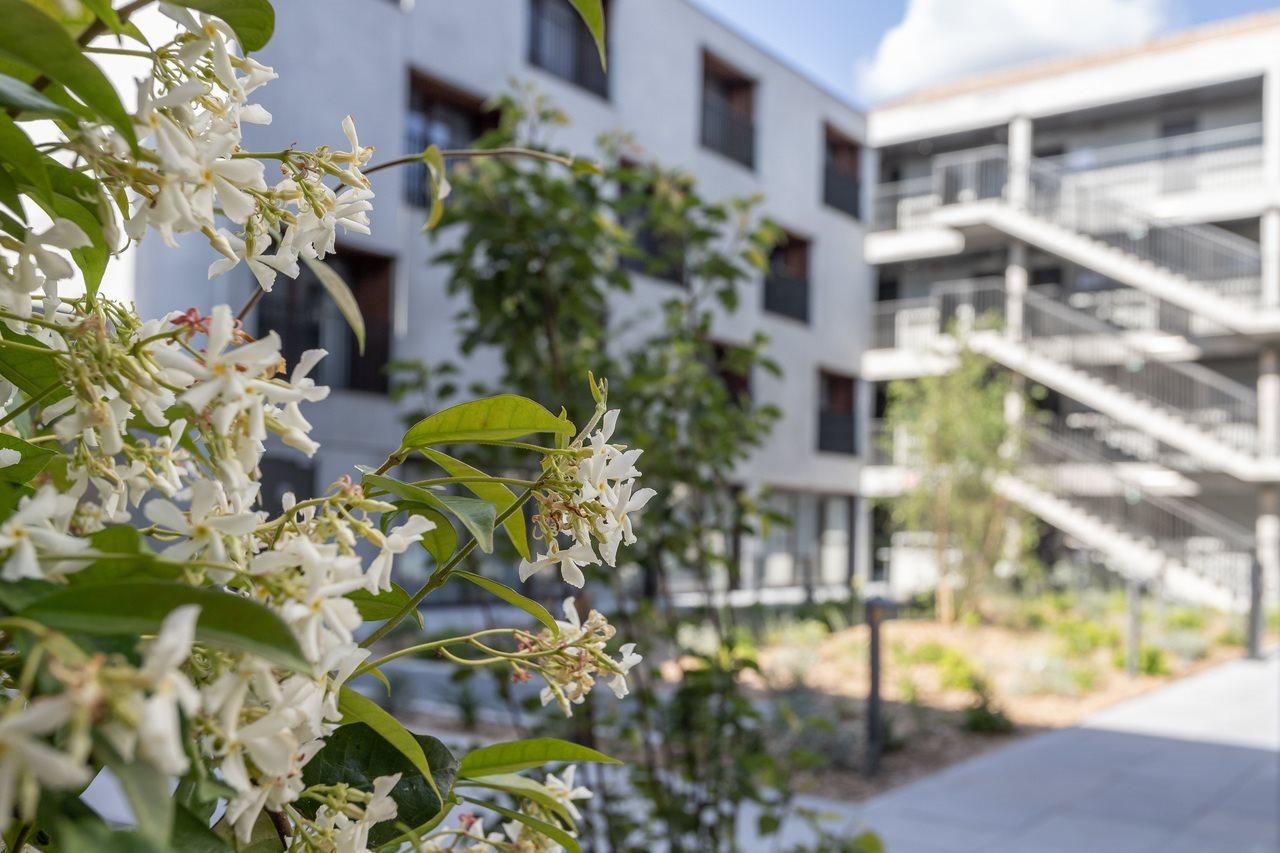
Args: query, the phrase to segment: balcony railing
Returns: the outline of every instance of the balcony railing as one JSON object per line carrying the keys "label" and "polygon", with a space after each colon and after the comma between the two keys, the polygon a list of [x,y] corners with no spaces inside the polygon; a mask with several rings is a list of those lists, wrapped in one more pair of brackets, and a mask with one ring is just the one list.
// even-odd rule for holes
{"label": "balcony railing", "polygon": [[809,283],[807,278],[781,272],[775,270],[767,275],[764,285],[764,309],[768,312],[788,317],[807,323],[809,319]]}
{"label": "balcony railing", "polygon": [[1070,182],[1102,188],[1130,199],[1151,199],[1185,192],[1236,188],[1256,185],[1261,178],[1263,166],[1263,139],[1261,123],[1251,123],[1144,141],[1086,149],[1044,159],[1071,176]]}
{"label": "balcony railing", "polygon": [[928,224],[929,218],[940,202],[933,177],[928,176],[879,185],[875,188],[871,231],[905,230],[922,227]]}
{"label": "balcony railing", "polygon": [[856,454],[856,422],[853,412],[819,411],[818,447],[820,451],[848,454]]}
{"label": "balcony railing", "polygon": [[718,152],[750,168],[754,168],[755,140],[754,123],[751,116],[736,109],[721,95],[708,89],[703,91],[702,110],[701,139],[702,145]]}
{"label": "balcony railing", "polygon": [[856,218],[860,218],[860,182],[856,177],[829,164],[824,167],[824,201],[826,205],[842,211]]}
{"label": "balcony railing", "polygon": [[955,325],[966,331],[982,327],[982,320],[994,325],[1004,314],[1004,298],[998,278],[975,278],[938,283],[931,296],[875,303],[873,309],[872,349],[928,349],[947,336]]}

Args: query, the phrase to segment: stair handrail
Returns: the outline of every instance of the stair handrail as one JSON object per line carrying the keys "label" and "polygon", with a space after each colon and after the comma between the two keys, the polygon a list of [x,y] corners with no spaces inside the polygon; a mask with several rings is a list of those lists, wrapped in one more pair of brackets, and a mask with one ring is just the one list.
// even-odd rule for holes
{"label": "stair handrail", "polygon": [[1082,463],[1099,466],[1118,484],[1137,493],[1141,499],[1227,543],[1235,545],[1238,549],[1252,552],[1256,541],[1253,531],[1218,513],[1171,496],[1155,493],[1113,472],[1114,462],[1095,452],[1085,449],[1082,445],[1064,440],[1062,436],[1054,434],[1053,429],[1032,423],[1027,425],[1025,440],[1030,444],[1036,444]]}

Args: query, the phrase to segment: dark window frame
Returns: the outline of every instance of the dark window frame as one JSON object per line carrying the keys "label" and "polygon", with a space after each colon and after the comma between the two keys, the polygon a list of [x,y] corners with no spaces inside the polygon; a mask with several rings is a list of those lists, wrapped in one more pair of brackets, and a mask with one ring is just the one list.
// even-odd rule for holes
{"label": "dark window frame", "polygon": [[704,49],[702,67],[700,141],[703,148],[713,151],[753,171],[756,163],[756,98],[757,82],[708,51]]}
{"label": "dark window frame", "polygon": [[[261,300],[256,311],[258,335],[275,330],[281,337],[281,351],[288,364],[295,364],[302,351],[322,347],[330,352],[312,372],[316,381],[338,390],[383,395],[388,394],[389,384],[385,368],[391,359],[392,318],[394,307],[395,260],[393,256],[342,245],[324,260],[346,283],[355,297],[365,321],[366,335],[365,351],[360,355],[354,334],[314,274],[306,267],[296,279],[279,279],[274,289]],[[365,265],[365,269],[353,271],[354,264]]]}
{"label": "dark window frame", "polygon": [[857,431],[858,376],[820,368],[818,372],[819,392],[817,449],[822,452],[837,453],[856,456],[858,452]]}
{"label": "dark window frame", "polygon": [[861,146],[857,141],[828,123],[824,123],[823,178],[823,201],[826,206],[841,211],[856,220],[861,220]]}
{"label": "dark window frame", "polygon": [[[486,110],[482,98],[417,71],[410,71],[408,101],[405,119],[404,135],[406,154],[417,154],[434,144],[442,148],[468,147],[487,131],[496,126],[497,114]],[[405,166],[404,200],[412,206],[425,209],[431,203],[427,187],[428,173],[426,163],[416,162]],[[460,135],[449,134],[447,139],[438,131],[450,128],[450,123],[456,127],[465,124]]]}
{"label": "dark window frame", "polygon": [[[527,48],[527,59],[530,65],[606,100],[610,100],[610,77],[601,65],[599,54],[591,33],[571,5],[563,0],[528,0],[529,21]],[[604,6],[606,43],[610,29],[610,4],[606,2]]]}
{"label": "dark window frame", "polygon": [[769,268],[765,276],[763,292],[763,310],[770,314],[809,324],[812,311],[811,300],[811,261],[812,245],[811,240],[786,231],[784,239],[771,253]]}

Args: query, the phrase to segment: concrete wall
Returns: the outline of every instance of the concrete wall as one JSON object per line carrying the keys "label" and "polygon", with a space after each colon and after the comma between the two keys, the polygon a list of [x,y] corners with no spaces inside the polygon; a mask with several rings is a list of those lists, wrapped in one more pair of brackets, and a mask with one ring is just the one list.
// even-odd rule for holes
{"label": "concrete wall", "polygon": [[[784,376],[753,376],[756,397],[778,405],[785,414],[767,445],[738,472],[743,483],[840,494],[855,493],[860,461],[854,457],[816,452],[819,368],[855,374],[867,339],[872,277],[861,259],[862,224],[822,203],[824,122],[857,140],[864,136],[864,118],[845,103],[681,0],[615,0],[609,9],[610,92],[607,100],[528,64],[529,3],[524,0],[469,0],[465,3],[421,3],[404,12],[397,3],[362,0],[353,14],[353,0],[307,0],[306,14],[282,8],[275,37],[260,58],[282,75],[261,91],[261,102],[275,117],[271,126],[246,131],[246,147],[260,150],[343,142],[339,122],[351,112],[363,143],[376,146],[375,161],[403,154],[411,69],[481,98],[506,90],[511,79],[531,80],[570,115],[571,125],[556,132],[553,145],[589,155],[600,132],[619,130],[631,133],[647,158],[693,173],[708,198],[762,194],[764,214],[810,242],[810,324],[763,313],[759,282],[747,289],[737,315],[719,319],[718,336],[745,341],[759,328],[771,336],[770,356],[781,365]],[[420,233],[425,213],[404,202],[404,170],[391,170],[374,175],[373,234],[342,239],[347,246],[394,257],[394,358],[457,359],[452,304],[431,259],[451,238],[435,243]],[[377,463],[400,436],[396,412],[384,396],[337,390],[330,401],[307,412],[324,447],[315,467],[318,487],[362,463]],[[149,237],[138,255],[136,297],[143,314],[243,299],[252,288],[243,268],[211,284],[204,278],[213,253],[199,239],[175,253]],[[710,51],[756,81],[756,168],[749,169],[699,145],[703,49]],[[627,321],[654,316],[671,285],[641,280],[634,294],[619,298],[610,315]],[[482,353],[463,366],[471,376],[492,376],[497,363]]]}

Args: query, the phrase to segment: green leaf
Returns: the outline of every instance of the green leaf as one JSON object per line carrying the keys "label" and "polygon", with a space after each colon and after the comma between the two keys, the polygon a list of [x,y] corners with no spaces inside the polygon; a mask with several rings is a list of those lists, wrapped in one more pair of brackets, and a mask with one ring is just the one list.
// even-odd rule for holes
{"label": "green leaf", "polygon": [[136,137],[128,115],[111,83],[102,71],[84,55],[80,47],[67,31],[54,20],[23,0],[0,0],[0,19],[5,23],[0,29],[0,55],[6,56],[63,85],[118,131],[135,151],[137,147]]}
{"label": "green leaf", "polygon": [[62,820],[55,822],[53,833],[59,853],[165,853],[167,845],[155,843],[139,832],[126,830],[111,831],[100,819]]}
{"label": "green leaf", "polygon": [[12,450],[18,452],[22,458],[18,462],[0,469],[0,478],[14,483],[25,484],[33,480],[50,462],[56,456],[55,452],[46,447],[31,444],[10,434],[0,433],[0,449]]}
{"label": "green leaf", "polygon": [[211,645],[255,654],[285,668],[306,672],[311,670],[291,631],[277,615],[265,606],[240,596],[210,588],[198,588],[179,583],[141,580],[70,587],[42,598],[23,609],[20,614],[56,630],[82,633],[95,636],[152,634],[157,632],[165,616],[178,606],[195,603],[201,607],[196,632],[196,640]]}
{"label": "green leaf", "polygon": [[97,760],[109,768],[117,778],[128,800],[140,833],[155,844],[163,845],[169,840],[174,821],[174,802],[170,795],[167,778],[140,760],[126,762],[104,737],[95,738],[94,753]]}
{"label": "green leaf", "polygon": [[[504,484],[497,482],[467,482],[460,484],[478,497],[492,504],[497,514],[501,514],[517,502],[516,495]],[[422,448],[421,452],[453,477],[479,477],[488,476],[482,471],[445,453],[429,448]],[[531,559],[524,514],[518,510],[509,514],[502,523],[507,535],[519,554],[526,559]]]}
{"label": "green leaf", "polygon": [[233,847],[210,828],[206,822],[183,805],[179,803],[175,809],[173,829],[169,849],[186,853],[233,853]]}
{"label": "green leaf", "polygon": [[263,809],[253,824],[248,842],[243,844],[235,836],[233,826],[227,822],[225,816],[212,828],[212,832],[234,848],[237,853],[282,853],[284,846],[269,814]]}
{"label": "green leaf", "polygon": [[[0,323],[0,338],[6,341],[36,348],[37,351],[0,346],[0,375],[29,397],[44,393],[49,386],[62,380],[53,351],[32,337],[14,332]],[[68,388],[60,387],[41,400],[45,406],[69,394]]]}
{"label": "green leaf", "polygon": [[581,853],[581,849],[576,839],[562,828],[553,824],[533,817],[527,814],[504,807],[491,802],[477,800],[467,797],[461,799],[494,811],[509,819],[517,821],[538,833],[558,843],[569,853]]}
{"label": "green leaf", "polygon": [[560,629],[552,615],[539,603],[528,598],[501,583],[472,572],[455,569],[451,574],[462,578],[486,590],[492,594],[527,613],[552,631],[557,636]]}
{"label": "green leaf", "polygon": [[546,785],[531,778],[515,774],[498,774],[471,780],[461,776],[457,786],[468,785],[504,792],[518,798],[528,798],[554,813],[571,828],[575,825],[571,815],[565,806]]}
{"label": "green leaf", "polygon": [[357,300],[347,284],[333,268],[322,261],[305,257],[301,259],[310,268],[334,302],[351,329],[357,341],[359,353],[364,355],[366,336],[366,327]]}
{"label": "green leaf", "polygon": [[269,41],[273,34],[275,20],[274,11],[268,0],[171,0],[174,4],[210,14],[221,19],[231,27],[244,50],[250,52],[261,50]]}
{"label": "green leaf", "polygon": [[124,32],[124,25],[108,0],[81,0],[83,6],[87,8],[109,28],[113,33],[120,34]]}
{"label": "green leaf", "polygon": [[[325,745],[304,768],[303,781],[305,785],[346,783],[368,791],[377,777],[400,773],[402,777],[390,793],[397,806],[397,823],[415,827],[426,824],[441,813],[443,803],[436,791],[452,791],[457,763],[442,742],[429,736],[410,736],[419,744],[433,772],[430,776],[424,776],[417,765],[366,722],[343,724],[327,738]],[[398,836],[401,831],[390,821],[373,827],[368,845],[375,848]],[[314,813],[316,803],[300,800],[294,806]]]}
{"label": "green leaf", "polygon": [[444,210],[443,200],[451,193],[451,186],[448,180],[445,161],[442,153],[437,145],[431,144],[422,154],[422,158],[428,169],[431,200],[430,209],[424,231],[429,231],[435,228],[441,220]]}
{"label": "green leaf", "polygon": [[607,70],[606,43],[605,34],[605,18],[602,0],[570,0],[571,5],[575,8],[593,37],[600,58],[602,69]]}
{"label": "green leaf", "polygon": [[493,546],[493,532],[496,514],[492,505],[486,501],[437,492],[412,485],[384,475],[365,473],[362,482],[367,486],[376,486],[398,497],[414,502],[426,504],[454,515],[472,535],[484,553],[491,553]]}
{"label": "green leaf", "polygon": [[621,764],[622,762],[587,747],[554,738],[536,738],[494,744],[473,750],[464,757],[458,769],[458,775],[471,778],[510,773],[554,762],[592,762],[608,764]]}
{"label": "green leaf", "polygon": [[30,579],[0,583],[0,604],[11,613],[15,613],[25,608],[33,602],[45,597],[50,594],[64,588],[61,584]]}
{"label": "green leaf", "polygon": [[71,254],[84,275],[86,286],[91,295],[96,293],[109,259],[111,247],[107,245],[103,232],[98,206],[99,192],[98,184],[90,177],[50,159],[45,164],[54,193],[51,206],[45,208],[50,214],[65,218],[79,226],[91,242],[90,246],[72,250]]}
{"label": "green leaf", "polygon": [[414,734],[408,731],[403,725],[377,704],[353,689],[343,687],[340,692],[338,708],[342,716],[343,724],[363,723],[367,725],[404,755],[427,780],[438,797],[443,801],[432,777],[432,770],[421,745]]}
{"label": "green leaf", "polygon": [[27,83],[0,72],[0,107],[18,111],[20,118],[73,118],[75,113],[57,104]]}
{"label": "green leaf", "polygon": [[[361,616],[366,622],[381,621],[394,617],[410,600],[410,596],[404,589],[393,583],[391,589],[374,594],[364,589],[351,592],[345,597],[354,602]],[[423,616],[415,608],[413,612],[420,627],[424,627]]]}
{"label": "green leaf", "polygon": [[402,440],[402,448],[413,449],[434,445],[481,441],[514,440],[533,433],[570,434],[574,432],[573,424],[566,419],[558,417],[536,402],[517,395],[505,394],[459,404],[429,416],[411,427]]}
{"label": "green leaf", "polygon": [[0,112],[0,161],[7,165],[14,176],[18,178],[20,183],[30,188],[34,197],[46,204],[51,203],[52,189],[44,162],[50,158],[40,152],[27,134],[4,112]]}

